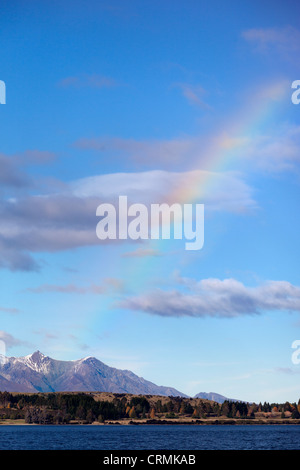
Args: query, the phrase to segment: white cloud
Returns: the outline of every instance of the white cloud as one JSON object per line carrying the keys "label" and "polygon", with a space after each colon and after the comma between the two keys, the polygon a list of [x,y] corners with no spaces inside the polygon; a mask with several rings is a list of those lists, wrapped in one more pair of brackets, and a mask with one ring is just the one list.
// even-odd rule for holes
{"label": "white cloud", "polygon": [[252,195],[253,189],[246,184],[240,174],[232,172],[217,172],[196,170],[185,172],[172,172],[160,170],[143,172],[129,173],[117,173],[86,178],[77,181],[70,185],[75,197],[101,197],[117,199],[119,195],[127,195],[129,201],[147,204],[168,202],[173,203],[195,202],[204,203],[209,211],[223,211],[237,213],[246,212],[257,207]]}
{"label": "white cloud", "polygon": [[186,278],[182,282],[186,289],[175,289],[171,291],[164,291],[160,289],[144,294],[123,299],[118,305],[123,308],[142,311],[151,314],[168,317],[180,317],[184,316],[197,317],[217,317],[232,318],[247,315],[256,315],[268,311],[295,311],[300,312],[300,287],[285,281],[269,281],[256,287],[248,287],[234,279],[227,279],[223,280],[211,278],[198,281]]}

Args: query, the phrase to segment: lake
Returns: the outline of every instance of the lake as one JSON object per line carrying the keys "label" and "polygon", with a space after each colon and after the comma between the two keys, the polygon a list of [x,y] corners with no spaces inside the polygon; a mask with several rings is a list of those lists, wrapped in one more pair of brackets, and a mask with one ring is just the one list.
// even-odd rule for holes
{"label": "lake", "polygon": [[295,449],[300,450],[300,425],[225,425],[221,426],[215,425],[202,426],[192,425],[155,425],[121,426],[116,425],[100,426],[74,426],[70,425],[62,426],[38,426],[0,425],[0,450],[57,450],[61,449],[68,450],[161,450],[247,450],[290,450]]}

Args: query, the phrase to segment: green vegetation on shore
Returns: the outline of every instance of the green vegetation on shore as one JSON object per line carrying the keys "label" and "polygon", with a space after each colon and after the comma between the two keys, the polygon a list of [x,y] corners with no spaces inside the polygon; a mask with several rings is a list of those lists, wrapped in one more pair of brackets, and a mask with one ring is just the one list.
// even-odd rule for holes
{"label": "green vegetation on shore", "polygon": [[149,395],[144,396],[136,395],[93,392],[73,393],[68,392],[54,393],[43,393],[29,394],[0,392],[0,419],[3,424],[16,420],[23,420],[28,424],[59,424],[80,423],[85,424],[114,422],[118,420],[122,422],[126,421],[132,424],[138,424],[144,422],[151,424],[179,422],[194,422],[200,424],[207,424],[214,422],[221,424],[240,422],[247,424],[259,422],[297,423],[300,418],[300,399],[297,403],[273,403],[255,404],[226,401],[222,404],[207,400],[177,397],[164,397]]}

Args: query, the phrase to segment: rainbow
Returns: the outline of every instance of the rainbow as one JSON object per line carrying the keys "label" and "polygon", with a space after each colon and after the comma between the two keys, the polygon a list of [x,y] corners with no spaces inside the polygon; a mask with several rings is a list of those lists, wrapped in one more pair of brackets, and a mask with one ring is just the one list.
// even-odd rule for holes
{"label": "rainbow", "polygon": [[[234,169],[236,171],[244,163],[243,152],[252,143],[254,138],[260,135],[281,108],[288,102],[289,82],[282,80],[281,81],[263,86],[249,94],[249,98],[245,100],[242,108],[217,127],[223,129],[218,134],[207,138],[207,142],[201,155],[197,155],[188,163],[189,179],[184,175],[180,184],[162,202],[182,204],[196,202],[200,203],[205,201],[205,196],[215,188],[215,174]],[[148,256],[144,257],[128,258],[126,265],[126,277],[135,291],[143,288],[153,273],[159,272],[159,267],[162,260],[159,256]],[[164,253],[166,242],[159,240],[150,240],[146,246],[155,253]]]}
{"label": "rainbow", "polygon": [[225,123],[221,124],[222,131],[216,135],[208,138],[208,142],[200,156],[196,155],[193,160],[189,163],[190,170],[201,170],[192,172],[188,182],[184,177],[182,183],[177,190],[168,195],[167,199],[169,203],[175,202],[182,203],[192,202],[199,198],[204,197],[210,186],[213,173],[229,170],[232,163],[238,166],[244,148],[251,144],[254,137],[261,132],[276,112],[286,101],[289,84],[286,80],[280,80],[282,81],[266,85],[250,94],[250,97],[239,111],[231,118],[227,118]]}

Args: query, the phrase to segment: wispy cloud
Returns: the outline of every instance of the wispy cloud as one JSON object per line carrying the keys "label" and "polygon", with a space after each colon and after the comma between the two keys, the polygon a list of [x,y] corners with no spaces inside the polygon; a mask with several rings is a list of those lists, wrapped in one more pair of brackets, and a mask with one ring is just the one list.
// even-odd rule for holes
{"label": "wispy cloud", "polygon": [[259,136],[250,140],[245,146],[244,156],[250,160],[253,161],[257,168],[265,171],[272,172],[292,171],[299,167],[300,159],[300,126],[290,125],[285,124],[274,129],[271,133]]}
{"label": "wispy cloud", "polygon": [[44,284],[35,288],[27,288],[26,291],[37,294],[50,293],[56,293],[79,294],[85,294],[89,293],[100,294],[104,293],[104,287],[95,285],[86,287],[82,287],[74,285],[75,284],[61,285]]}
{"label": "wispy cloud", "polygon": [[184,278],[185,289],[175,289],[171,291],[165,291],[160,289],[138,296],[129,297],[118,303],[120,307],[133,310],[137,310],[156,315],[168,317],[215,317],[232,318],[247,315],[255,315],[270,311],[295,311],[300,312],[300,287],[285,281],[269,281],[256,287],[248,287],[234,279],[228,279],[222,280],[211,278],[198,281],[192,279]]}
{"label": "wispy cloud", "polygon": [[44,338],[44,340],[43,342],[50,340],[56,340],[59,338],[59,334],[52,332],[42,328],[38,329],[33,330],[33,334],[37,335]]}
{"label": "wispy cloud", "polygon": [[296,375],[300,374],[300,370],[298,369],[294,369],[287,367],[278,367],[273,370],[276,372],[278,372],[287,375]]}
{"label": "wispy cloud", "polygon": [[177,165],[191,161],[197,156],[201,162],[201,154],[205,161],[205,154],[203,151],[204,143],[202,138],[187,137],[162,140],[153,139],[145,140],[140,140],[127,138],[109,137],[101,137],[97,138],[80,138],[72,145],[76,148],[114,155],[114,158],[124,156],[132,161],[136,165],[151,168],[166,168],[172,167],[172,171]]}
{"label": "wispy cloud", "polygon": [[[53,352],[54,349],[58,348],[60,349],[62,344],[66,347],[66,344],[71,343],[76,350],[80,349],[81,350],[88,350],[89,346],[81,342],[79,338],[73,334],[70,333],[66,335],[64,330],[54,331],[50,331],[44,328],[34,329],[33,334],[39,337],[38,339],[38,343],[43,345],[43,348],[46,348]],[[45,349],[42,350],[45,351]]]}
{"label": "wispy cloud", "polygon": [[86,294],[90,294],[99,295],[104,294],[112,290],[115,291],[123,292],[124,287],[124,283],[122,280],[113,278],[108,278],[103,280],[103,283],[99,285],[91,284],[87,286],[80,286],[73,284],[62,285],[48,284],[44,284],[34,288],[27,288],[26,291],[31,293],[40,294],[49,293],[72,294],[79,294],[81,295]]}
{"label": "wispy cloud", "polygon": [[0,312],[11,314],[13,315],[16,314],[20,313],[20,310],[16,308],[10,308],[4,307],[0,307]]}
{"label": "wispy cloud", "polygon": [[256,50],[262,53],[271,53],[280,54],[281,57],[289,59],[295,59],[294,54],[300,51],[300,31],[292,26],[286,26],[281,28],[254,28],[243,31],[242,36],[246,40],[256,48]]}
{"label": "wispy cloud", "polygon": [[109,88],[113,87],[118,86],[118,83],[112,78],[97,74],[84,74],[86,75],[74,76],[70,76],[60,80],[58,83],[58,86],[67,88],[71,87],[76,88]]}
{"label": "wispy cloud", "polygon": [[[190,171],[212,171],[212,162],[215,158],[222,159],[222,155],[226,155],[226,149],[234,148],[237,165],[251,159],[251,170],[286,171],[293,170],[300,160],[300,127],[290,123],[285,122],[250,137],[246,136],[236,136],[226,132],[204,138],[188,136],[166,140],[142,140],[104,137],[96,138],[83,138],[76,141],[73,146],[78,149],[91,151],[113,159],[126,159],[128,166],[133,165],[150,171],[154,168],[161,171],[184,171],[188,161]],[[285,81],[284,90],[288,92],[290,84]]]}
{"label": "wispy cloud", "polygon": [[207,91],[200,85],[194,85],[186,83],[176,83],[174,86],[178,87],[182,92],[183,95],[186,99],[190,105],[195,105],[205,110],[208,110],[212,108],[205,102],[204,98],[207,94]]}

